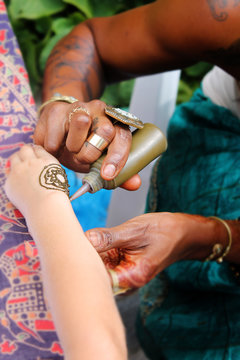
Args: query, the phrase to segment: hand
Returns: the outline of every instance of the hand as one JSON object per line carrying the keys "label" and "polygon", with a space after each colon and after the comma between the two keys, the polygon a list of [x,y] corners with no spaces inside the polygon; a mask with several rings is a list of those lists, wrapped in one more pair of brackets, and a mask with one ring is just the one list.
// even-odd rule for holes
{"label": "hand", "polygon": [[67,179],[64,171],[57,160],[40,146],[24,145],[20,150],[12,155],[10,159],[11,165],[10,171],[5,186],[5,190],[7,195],[10,200],[22,213],[26,217],[29,212],[34,211],[34,207],[39,206],[40,201],[41,201],[55,193],[59,196],[67,196],[63,193],[67,191]]}
{"label": "hand", "polygon": [[138,288],[144,285],[148,282],[158,273],[171,264],[179,260],[191,257],[191,253],[193,249],[191,242],[193,238],[188,234],[195,234],[196,241],[196,230],[200,225],[204,218],[191,215],[176,213],[149,213],[130,220],[121,225],[108,229],[102,228],[87,230],[86,235],[91,243],[100,254],[105,264],[106,268],[114,270],[117,275],[120,288]]}
{"label": "hand", "polygon": [[[49,104],[44,107],[37,125],[34,136],[34,143],[41,145],[49,152],[58,158],[61,163],[72,170],[79,172],[88,172],[91,164],[101,156],[102,152],[93,145],[86,142],[89,135],[93,132],[102,137],[106,142],[108,148],[107,155],[101,167],[101,176],[107,180],[111,180],[117,176],[125,164],[127,160],[131,145],[131,132],[127,127],[120,125],[113,124],[106,115],[104,111],[106,104],[99,100],[95,100],[85,103],[79,101],[72,104],[57,101]],[[123,187],[130,190],[135,190],[140,187],[141,182],[139,176],[135,176],[132,180],[128,180]],[[78,107],[78,111],[72,111]]]}

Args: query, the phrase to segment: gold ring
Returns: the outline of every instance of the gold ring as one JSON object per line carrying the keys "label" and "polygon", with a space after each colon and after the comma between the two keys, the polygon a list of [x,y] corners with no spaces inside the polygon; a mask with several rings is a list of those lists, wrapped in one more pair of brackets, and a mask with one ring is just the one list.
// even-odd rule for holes
{"label": "gold ring", "polygon": [[74,113],[79,112],[81,111],[85,113],[89,116],[90,116],[90,115],[89,111],[85,108],[81,106],[77,107],[75,107],[69,114],[69,116],[68,120],[70,124],[71,120],[71,119]]}
{"label": "gold ring", "polygon": [[112,281],[112,288],[113,294],[114,296],[122,294],[128,291],[129,290],[131,289],[127,288],[120,288],[119,286],[119,282],[117,273],[113,270],[109,269],[108,271],[111,277]]}
{"label": "gold ring", "polygon": [[98,149],[98,150],[102,151],[108,146],[108,142],[103,138],[95,133],[92,133],[88,138],[86,141]]}

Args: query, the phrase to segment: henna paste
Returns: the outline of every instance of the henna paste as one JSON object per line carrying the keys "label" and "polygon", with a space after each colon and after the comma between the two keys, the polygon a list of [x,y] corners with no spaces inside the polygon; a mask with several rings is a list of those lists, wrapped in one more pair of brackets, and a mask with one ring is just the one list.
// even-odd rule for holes
{"label": "henna paste", "polygon": [[140,254],[139,259],[135,253],[131,254],[131,251],[124,249],[118,248],[114,248],[103,253],[99,253],[105,265],[108,270],[113,270],[118,278],[119,288],[124,289],[132,289],[139,288],[143,286],[151,280],[157,273],[155,265],[146,257],[142,259]]}
{"label": "henna paste", "polygon": [[50,164],[46,166],[45,166],[40,174],[39,179],[39,184],[47,189],[53,190],[64,191],[69,198],[69,185],[67,177],[65,172],[63,168],[58,164]]}

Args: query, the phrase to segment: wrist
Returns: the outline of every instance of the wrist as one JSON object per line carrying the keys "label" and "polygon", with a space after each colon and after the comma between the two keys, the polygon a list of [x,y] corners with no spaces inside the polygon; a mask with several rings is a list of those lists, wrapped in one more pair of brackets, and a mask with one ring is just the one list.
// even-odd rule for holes
{"label": "wrist", "polygon": [[[206,260],[218,261],[220,263],[225,260],[235,263],[239,263],[240,244],[238,240],[240,236],[240,223],[236,220],[224,220],[217,218],[205,217],[192,215],[192,221],[189,222],[188,233],[184,240],[185,242],[185,250],[184,259],[207,261]],[[221,247],[220,248],[219,254],[214,254],[214,250],[217,246]]]}
{"label": "wrist", "polygon": [[72,103],[79,101],[75,97],[66,95],[63,95],[59,93],[54,93],[54,95],[50,98],[41,104],[38,110],[38,116],[40,116],[45,107],[50,104],[54,102],[62,102],[70,104],[74,104]]}
{"label": "wrist", "polygon": [[227,222],[229,227],[231,231],[232,239],[232,244],[230,249],[226,257],[226,260],[232,263],[239,264],[240,262],[239,256],[240,252],[240,240],[239,242],[240,236],[240,224],[239,220],[228,220]]}
{"label": "wrist", "polygon": [[213,247],[216,243],[221,243],[224,248],[227,244],[227,235],[226,230],[223,225],[215,220],[210,218],[197,215],[187,215],[187,222],[186,229],[182,237],[183,247],[182,257],[181,260],[204,260],[211,254]]}
{"label": "wrist", "polygon": [[35,223],[36,218],[42,220],[47,219],[51,216],[53,216],[56,208],[59,207],[59,208],[64,207],[71,206],[70,201],[67,195],[63,191],[51,190],[46,190],[44,194],[42,193],[38,196],[34,198],[34,201],[29,204],[26,209],[23,215],[25,216],[29,228],[31,223]]}

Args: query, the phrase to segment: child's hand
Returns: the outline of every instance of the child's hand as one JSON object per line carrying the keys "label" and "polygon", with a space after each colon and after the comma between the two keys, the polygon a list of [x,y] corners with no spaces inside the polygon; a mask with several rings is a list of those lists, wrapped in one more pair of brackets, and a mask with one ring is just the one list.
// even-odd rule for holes
{"label": "child's hand", "polygon": [[11,167],[5,186],[5,190],[7,195],[10,200],[22,213],[26,217],[28,211],[32,211],[40,202],[54,192],[62,196],[64,192],[68,195],[68,184],[65,172],[59,164],[58,160],[47,152],[40,146],[24,145],[18,152],[14,153],[10,159],[11,163]]}

